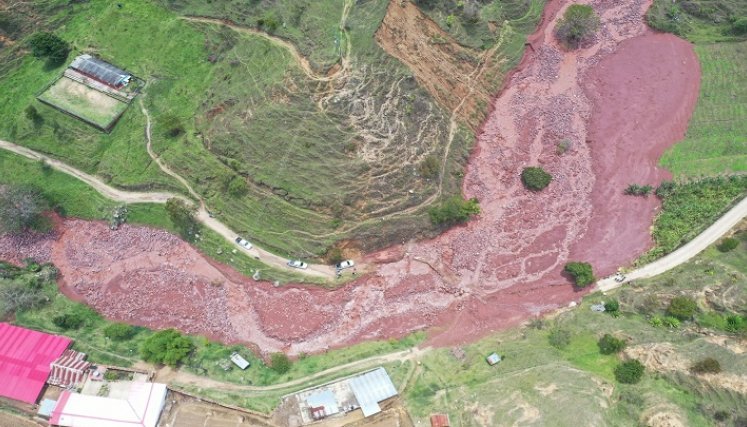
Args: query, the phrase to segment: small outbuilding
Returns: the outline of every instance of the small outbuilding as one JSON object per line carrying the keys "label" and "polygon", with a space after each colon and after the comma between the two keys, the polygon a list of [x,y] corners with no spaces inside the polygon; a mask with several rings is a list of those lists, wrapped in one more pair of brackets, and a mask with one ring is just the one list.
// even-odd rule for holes
{"label": "small outbuilding", "polygon": [[76,387],[80,385],[86,380],[92,364],[86,361],[86,354],[68,349],[56,360],[51,365],[51,372],[48,380],[48,384],[59,386],[65,388],[72,387]]}
{"label": "small outbuilding", "polygon": [[236,352],[235,352],[231,354],[230,359],[233,363],[241,369],[243,370],[247,369],[250,365],[251,364],[238,353]]}
{"label": "small outbuilding", "polygon": [[491,353],[486,359],[487,363],[492,366],[497,364],[503,359],[496,353]]}
{"label": "small outbuilding", "polygon": [[430,418],[431,427],[450,427],[450,422],[449,418],[447,414],[433,414]]}

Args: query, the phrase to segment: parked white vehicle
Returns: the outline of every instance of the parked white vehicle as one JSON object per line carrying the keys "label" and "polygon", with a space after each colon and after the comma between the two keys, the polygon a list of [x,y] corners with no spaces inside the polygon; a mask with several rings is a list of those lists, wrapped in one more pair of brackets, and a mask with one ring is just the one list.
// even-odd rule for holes
{"label": "parked white vehicle", "polygon": [[244,248],[248,250],[252,249],[252,244],[246,240],[240,237],[236,237],[235,242]]}
{"label": "parked white vehicle", "polygon": [[335,265],[338,270],[354,267],[355,264],[353,260],[345,260],[341,262]]}
{"label": "parked white vehicle", "polygon": [[305,269],[309,266],[305,262],[298,260],[289,260],[287,264],[289,267],[301,269]]}

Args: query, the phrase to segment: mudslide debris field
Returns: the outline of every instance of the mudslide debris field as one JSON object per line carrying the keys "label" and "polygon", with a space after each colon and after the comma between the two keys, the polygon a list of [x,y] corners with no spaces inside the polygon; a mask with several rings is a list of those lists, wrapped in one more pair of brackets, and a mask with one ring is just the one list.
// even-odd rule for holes
{"label": "mudslide debris field", "polygon": [[[624,187],[632,183],[655,185],[668,174],[655,166],[661,153],[683,136],[698,93],[699,69],[691,44],[671,36],[654,33],[645,26],[643,15],[651,2],[639,0],[617,1],[592,1],[603,23],[594,43],[570,53],[558,46],[553,37],[554,24],[569,3],[550,0],[540,27],[532,37],[524,59],[493,103],[467,168],[463,188],[466,197],[478,197],[483,213],[476,219],[431,240],[410,243],[368,255],[364,261],[375,266],[375,272],[334,291],[297,285],[276,288],[270,283],[253,281],[226,267],[205,259],[194,248],[165,232],[127,225],[113,232],[103,223],[66,220],[46,243],[51,249],[35,249],[35,256],[47,257],[62,271],[64,292],[86,302],[110,318],[155,328],[172,327],[226,341],[253,343],[264,351],[316,352],[365,340],[400,336],[429,327],[431,344],[447,345],[468,341],[581,298],[561,272],[568,260],[591,261],[600,277],[629,262],[651,245],[649,229],[658,205],[655,199],[623,196]],[[523,167],[540,165],[555,177],[551,185],[539,194],[526,191],[518,178]],[[6,239],[0,242],[0,258],[14,254],[17,249]],[[559,155],[558,144],[567,139],[568,150]]]}

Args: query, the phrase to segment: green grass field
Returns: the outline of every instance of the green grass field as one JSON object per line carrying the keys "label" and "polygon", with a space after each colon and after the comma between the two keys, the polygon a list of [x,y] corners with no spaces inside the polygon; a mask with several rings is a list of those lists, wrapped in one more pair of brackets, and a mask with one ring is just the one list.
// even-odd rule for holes
{"label": "green grass field", "polygon": [[[464,357],[447,349],[440,349],[427,354],[404,392],[405,401],[414,421],[426,424],[431,413],[448,413],[454,426],[547,425],[547,420],[558,426],[599,425],[619,426],[650,425],[648,420],[656,413],[668,414],[691,426],[738,425],[747,418],[747,397],[727,388],[700,379],[674,363],[662,365],[672,371],[655,371],[648,369],[641,383],[634,385],[619,384],[612,372],[621,359],[618,355],[601,355],[596,342],[606,332],[625,339],[630,347],[669,346],[677,356],[691,363],[706,357],[718,359],[726,375],[747,375],[747,357],[709,339],[708,334],[720,335],[729,343],[740,343],[740,335],[712,328],[702,320],[732,313],[747,315],[747,283],[742,279],[747,273],[747,233],[741,233],[741,246],[727,254],[711,248],[690,262],[664,275],[627,286],[609,297],[591,294],[575,309],[526,327],[510,330],[462,347]],[[695,295],[700,307],[699,322],[684,322],[678,330],[651,326],[650,316],[661,315],[672,295]],[[548,331],[553,326],[571,332],[570,344],[562,349],[553,348],[548,341]],[[621,316],[592,312],[589,305],[617,297],[621,304]],[[493,368],[488,365],[484,358],[495,350],[505,359]]]}
{"label": "green grass field", "polygon": [[127,108],[128,104],[67,78],[62,77],[37,98],[38,99],[70,113],[96,125],[103,129],[108,129],[113,123]]}
{"label": "green grass field", "polygon": [[702,70],[701,91],[697,106],[689,125],[685,139],[667,151],[661,160],[661,164],[678,177],[693,177],[747,171],[747,42],[732,43],[696,44],[695,49],[700,61]]}

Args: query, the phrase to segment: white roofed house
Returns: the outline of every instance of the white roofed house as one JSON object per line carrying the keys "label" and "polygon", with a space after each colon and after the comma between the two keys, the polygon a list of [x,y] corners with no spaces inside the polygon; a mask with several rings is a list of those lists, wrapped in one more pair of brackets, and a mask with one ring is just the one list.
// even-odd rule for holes
{"label": "white roofed house", "polygon": [[66,390],[62,393],[51,415],[49,422],[51,426],[70,427],[131,427],[135,426],[148,427],[156,427],[165,403],[167,392],[166,384],[139,382],[132,382],[124,396],[116,397],[105,397],[77,394]]}

